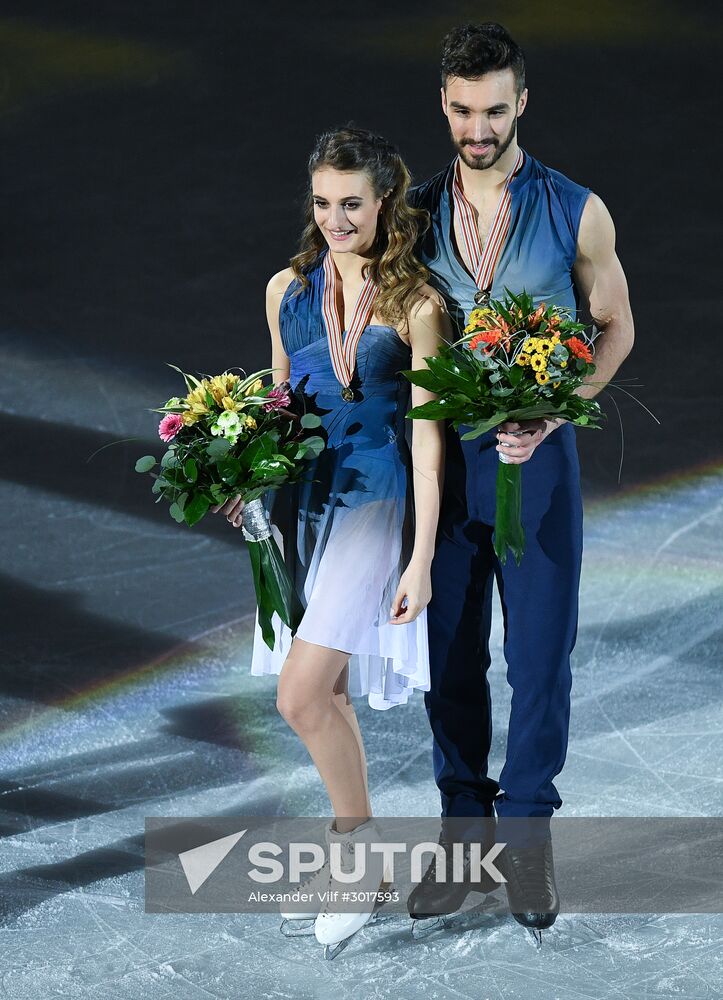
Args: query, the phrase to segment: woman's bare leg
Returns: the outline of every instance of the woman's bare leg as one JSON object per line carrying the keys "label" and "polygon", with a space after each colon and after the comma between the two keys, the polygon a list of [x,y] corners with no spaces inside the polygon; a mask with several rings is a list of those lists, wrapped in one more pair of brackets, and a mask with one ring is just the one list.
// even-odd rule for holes
{"label": "woman's bare leg", "polygon": [[334,688],[334,702],[338,710],[344,715],[353,731],[359,747],[366,797],[366,814],[371,816],[372,812],[368,789],[368,782],[367,765],[363,740],[354,708],[349,696],[348,687],[349,668],[347,663]]}
{"label": "woman's bare leg", "polygon": [[277,701],[278,710],[303,741],[325,784],[337,822],[336,828],[343,833],[370,816],[366,779],[366,764],[361,737],[351,706],[340,707],[339,702],[346,702],[346,685],[341,676],[346,667],[349,654],[295,638],[279,678]]}

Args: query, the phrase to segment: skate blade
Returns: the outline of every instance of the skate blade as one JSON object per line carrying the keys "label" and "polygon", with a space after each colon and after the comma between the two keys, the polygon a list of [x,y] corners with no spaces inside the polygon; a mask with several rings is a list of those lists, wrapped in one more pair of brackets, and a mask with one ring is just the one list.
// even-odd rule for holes
{"label": "skate blade", "polygon": [[542,944],[542,931],[538,929],[532,928],[526,928],[529,932],[534,942],[536,949],[540,951]]}
{"label": "skate blade", "polygon": [[412,918],[412,937],[416,940],[421,940],[427,937],[436,930],[443,929],[447,926],[445,916],[427,918]]}
{"label": "skate blade", "polygon": [[346,948],[351,938],[350,937],[334,945],[324,945],[324,959],[328,961],[332,960],[341,952]]}
{"label": "skate blade", "polygon": [[280,931],[282,935],[288,938],[299,936],[312,936],[314,933],[315,918],[307,919],[297,919],[285,918],[280,925]]}
{"label": "skate blade", "polygon": [[378,909],[372,912],[368,921],[360,928],[348,937],[333,945],[324,945],[324,959],[328,961],[332,960],[342,951],[343,951],[352,940],[363,929],[378,922],[383,922],[389,919],[388,915],[380,918]]}

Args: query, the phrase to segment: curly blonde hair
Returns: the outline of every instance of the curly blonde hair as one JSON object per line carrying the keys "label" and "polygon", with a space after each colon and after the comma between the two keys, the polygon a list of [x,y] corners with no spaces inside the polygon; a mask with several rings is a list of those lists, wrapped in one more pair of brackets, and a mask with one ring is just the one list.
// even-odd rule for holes
{"label": "curly blonde hair", "polygon": [[328,244],[315,221],[311,180],[318,169],[328,167],[341,171],[365,171],[377,198],[383,198],[372,255],[363,268],[364,277],[370,275],[379,288],[374,311],[392,326],[407,317],[418,296],[418,288],[429,276],[428,270],[414,255],[415,243],[429,225],[429,216],[426,210],[414,208],[407,204],[406,195],[411,182],[411,176],[397,149],[384,138],[364,129],[348,126],[322,133],[317,139],[308,162],[309,187],[305,207],[305,224],[297,254],[291,258],[290,265],[299,283],[297,293],[309,283],[307,274]]}

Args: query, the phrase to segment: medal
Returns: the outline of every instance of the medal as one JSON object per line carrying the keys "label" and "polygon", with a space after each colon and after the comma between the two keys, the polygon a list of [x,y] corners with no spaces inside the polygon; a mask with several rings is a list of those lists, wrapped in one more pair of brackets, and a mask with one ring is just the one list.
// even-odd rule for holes
{"label": "medal", "polygon": [[519,150],[515,162],[505,180],[492,225],[483,249],[474,208],[465,196],[462,188],[459,156],[456,162],[452,187],[455,210],[457,214],[463,239],[460,248],[468,269],[473,276],[478,289],[474,297],[475,304],[484,306],[489,303],[495,270],[505,244],[511,221],[511,196],[509,192],[510,182],[523,166],[524,158],[523,150]]}
{"label": "medal", "polygon": [[342,319],[338,314],[336,293],[337,287],[337,274],[331,253],[328,249],[323,259],[324,277],[324,285],[322,301],[322,316],[326,331],[332,365],[337,379],[342,385],[340,392],[341,398],[346,402],[352,402],[355,397],[350,385],[356,365],[356,354],[359,341],[372,316],[374,303],[379,289],[369,275],[365,279],[353,311],[351,323],[345,337],[342,330]]}

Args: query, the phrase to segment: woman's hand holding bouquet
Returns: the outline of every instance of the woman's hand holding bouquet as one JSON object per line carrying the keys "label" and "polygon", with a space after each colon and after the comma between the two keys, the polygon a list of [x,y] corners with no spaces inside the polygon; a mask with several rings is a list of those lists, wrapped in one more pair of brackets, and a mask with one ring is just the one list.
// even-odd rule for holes
{"label": "woman's hand holding bouquet", "polygon": [[275,610],[292,631],[299,626],[303,610],[272,534],[261,498],[265,492],[302,478],[307,460],[317,457],[326,445],[318,431],[321,421],[317,415],[303,412],[302,397],[294,398],[288,383],[264,386],[263,378],[272,372],[271,368],[245,377],[229,372],[198,379],[170,365],[183,375],[188,391],[184,397],[174,397],[153,411],[164,414],[159,426],[159,437],[170,446],[159,462],[151,454],[138,459],[134,468],[141,473],[149,472],[155,480],[151,491],[170,503],[169,512],[177,522],[194,526],[208,511],[224,510],[233,525],[241,524],[249,547],[259,612],[259,621],[265,641],[273,649],[274,639],[271,617]]}

